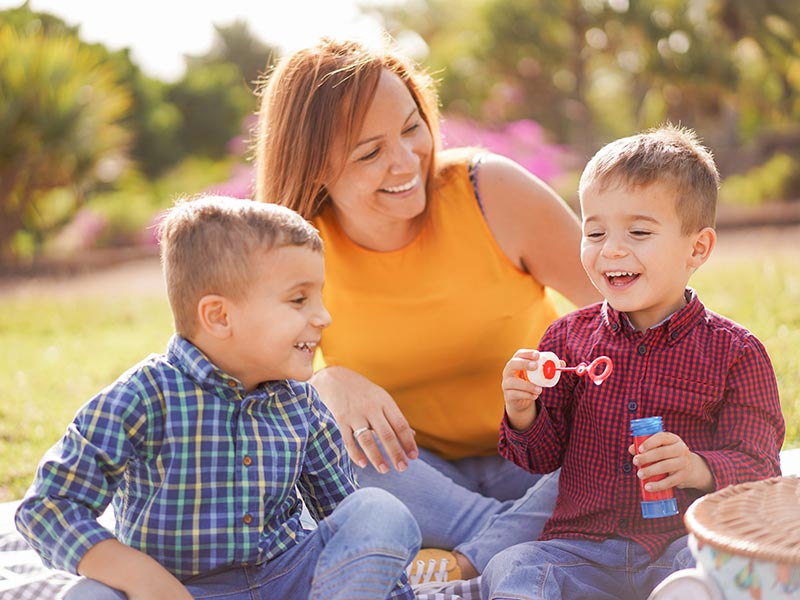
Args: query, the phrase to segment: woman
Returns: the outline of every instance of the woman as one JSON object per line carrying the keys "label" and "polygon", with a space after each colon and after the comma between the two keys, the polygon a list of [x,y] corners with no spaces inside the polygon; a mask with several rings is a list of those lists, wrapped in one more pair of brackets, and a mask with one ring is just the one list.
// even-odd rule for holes
{"label": "woman", "polygon": [[534,347],[556,313],[544,287],[552,287],[578,306],[600,299],[579,264],[580,231],[576,217],[551,189],[511,160],[473,149],[439,150],[437,100],[431,80],[405,58],[387,49],[373,50],[354,42],[324,41],[284,58],[263,88],[256,149],[257,177],[256,200],[283,203],[312,221],[321,232],[326,248],[325,303],[334,320],[319,344],[326,365],[311,380],[341,427],[349,454],[359,467],[359,485],[386,488],[405,502],[420,523],[424,546],[455,550],[441,555],[450,579],[475,577],[498,550],[537,537],[554,504],[557,478],[532,475],[498,458],[496,447],[503,406],[500,378],[507,356],[518,347]]}

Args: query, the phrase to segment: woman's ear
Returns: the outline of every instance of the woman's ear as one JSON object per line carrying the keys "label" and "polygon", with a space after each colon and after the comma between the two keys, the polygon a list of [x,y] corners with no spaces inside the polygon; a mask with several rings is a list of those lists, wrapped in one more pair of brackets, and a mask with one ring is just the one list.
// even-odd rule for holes
{"label": "woman's ear", "polygon": [[231,318],[230,320],[228,301],[225,297],[217,294],[209,294],[204,296],[199,300],[197,308],[198,321],[200,328],[212,336],[221,339],[229,337],[231,333]]}
{"label": "woman's ear", "polygon": [[705,227],[698,233],[695,236],[692,249],[692,253],[689,259],[689,266],[692,270],[696,270],[706,262],[710,256],[716,243],[716,231],[711,227]]}

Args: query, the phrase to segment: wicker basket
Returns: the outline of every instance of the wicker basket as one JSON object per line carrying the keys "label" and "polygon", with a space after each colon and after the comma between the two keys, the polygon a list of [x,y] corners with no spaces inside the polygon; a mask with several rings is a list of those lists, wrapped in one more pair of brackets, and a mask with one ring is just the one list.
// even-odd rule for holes
{"label": "wicker basket", "polygon": [[685,516],[685,522],[690,534],[689,543],[699,567],[714,579],[727,598],[800,598],[800,479],[793,477],[777,477],[770,479],[731,486],[700,498],[690,506]]}

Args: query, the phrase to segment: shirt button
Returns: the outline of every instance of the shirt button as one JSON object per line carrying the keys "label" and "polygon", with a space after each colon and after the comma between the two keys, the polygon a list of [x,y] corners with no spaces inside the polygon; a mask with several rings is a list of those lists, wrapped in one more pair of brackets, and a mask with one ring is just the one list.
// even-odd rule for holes
{"label": "shirt button", "polygon": [[676,331],[672,331],[669,337],[673,340],[677,339],[678,335],[678,332]]}
{"label": "shirt button", "polygon": [[647,350],[646,346],[643,344],[641,345],[639,345],[637,349],[638,354],[644,356],[642,355],[646,354]]}
{"label": "shirt button", "polygon": [[616,331],[615,332],[619,329],[619,325],[616,323],[612,323],[611,326],[612,331]]}
{"label": "shirt button", "polygon": [[249,525],[254,521],[253,517],[250,513],[246,513],[243,517],[242,520],[244,524]]}
{"label": "shirt button", "polygon": [[237,387],[237,383],[235,380],[231,379],[229,379],[227,383],[228,386],[232,388],[233,388]]}
{"label": "shirt button", "polygon": [[621,468],[624,473],[630,473],[632,470],[632,465],[629,463],[624,463]]}
{"label": "shirt button", "polygon": [[243,465],[247,467],[251,466],[253,462],[252,458],[249,456],[245,456],[242,461]]}
{"label": "shirt button", "polygon": [[628,410],[632,412],[635,412],[637,408],[637,403],[633,401],[629,401],[627,405]]}

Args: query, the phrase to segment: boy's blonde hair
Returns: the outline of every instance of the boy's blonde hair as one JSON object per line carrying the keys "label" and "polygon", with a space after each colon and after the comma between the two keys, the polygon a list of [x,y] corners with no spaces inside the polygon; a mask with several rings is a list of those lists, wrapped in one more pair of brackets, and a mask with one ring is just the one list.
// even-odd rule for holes
{"label": "boy's blonde hair", "polygon": [[644,187],[654,183],[660,183],[672,186],[675,194],[675,208],[681,223],[682,234],[690,234],[715,225],[716,206],[720,177],[711,152],[704,147],[694,131],[670,124],[666,125],[609,143],[598,151],[586,166],[581,177],[579,188],[580,196],[591,185],[597,185],[602,191],[613,185],[621,185],[629,189]]}
{"label": "boy's blonde hair", "polygon": [[[274,202],[290,207],[309,220],[317,215],[329,200],[325,183],[338,177],[345,164],[331,164],[333,146],[343,140],[346,153],[353,147],[375,94],[381,74],[386,70],[400,78],[409,90],[423,120],[430,129],[436,148],[439,140],[438,100],[433,81],[425,72],[393,49],[389,43],[379,48],[372,48],[355,41],[339,41],[324,37],[318,44],[291,54],[279,63],[260,90],[261,100],[258,129],[255,141],[256,167],[255,199],[264,202]],[[426,185],[430,190],[434,168],[432,152]]]}
{"label": "boy's blonde hair", "polygon": [[294,211],[277,205],[217,196],[179,200],[165,215],[158,228],[161,251],[161,261],[176,332],[185,337],[192,336],[197,325],[197,306],[202,296],[216,294],[235,299],[244,297],[249,289],[252,261],[265,259],[264,254],[272,249],[287,246],[303,246],[317,252],[322,252],[322,242],[315,228]]}

